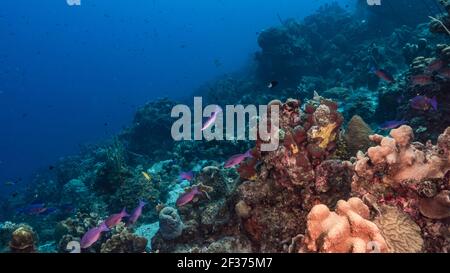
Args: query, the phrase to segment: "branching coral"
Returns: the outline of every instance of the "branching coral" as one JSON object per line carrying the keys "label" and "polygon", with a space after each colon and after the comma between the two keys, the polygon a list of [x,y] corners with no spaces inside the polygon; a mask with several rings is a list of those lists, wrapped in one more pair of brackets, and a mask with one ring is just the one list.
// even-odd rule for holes
{"label": "branching coral", "polygon": [[372,244],[376,244],[376,248],[381,252],[387,252],[387,244],[378,227],[372,222],[368,220],[370,214],[369,209],[359,198],[351,198],[347,201],[340,200],[337,204],[336,212],[331,212],[327,206],[321,204],[313,207],[307,218],[307,233],[304,239],[305,250],[315,252],[356,252],[363,253],[369,251],[368,247]]}

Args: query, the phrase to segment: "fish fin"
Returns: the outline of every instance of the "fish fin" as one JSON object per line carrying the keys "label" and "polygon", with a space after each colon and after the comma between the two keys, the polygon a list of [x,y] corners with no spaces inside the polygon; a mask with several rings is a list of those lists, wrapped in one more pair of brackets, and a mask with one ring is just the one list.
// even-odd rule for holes
{"label": "fish fin", "polygon": [[436,111],[438,110],[437,107],[437,101],[436,96],[432,96],[434,97],[431,99],[430,98],[430,103],[433,109]]}
{"label": "fish fin", "polygon": [[245,157],[253,158],[251,157],[253,157],[251,153],[252,149],[250,149],[245,153]]}
{"label": "fish fin", "polygon": [[121,214],[125,215],[123,216],[126,217],[130,216],[127,212],[125,206],[122,210]]}
{"label": "fish fin", "polygon": [[106,232],[110,231],[110,229],[105,222],[102,222],[101,226],[100,226],[102,230]]}

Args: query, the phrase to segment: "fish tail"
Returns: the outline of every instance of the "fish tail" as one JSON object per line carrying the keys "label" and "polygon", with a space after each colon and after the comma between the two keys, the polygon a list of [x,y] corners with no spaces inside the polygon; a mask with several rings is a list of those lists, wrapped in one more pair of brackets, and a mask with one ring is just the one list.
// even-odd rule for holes
{"label": "fish tail", "polygon": [[104,221],[103,223],[102,221],[101,227],[100,225],[101,229],[102,230],[106,232],[110,231],[110,230]]}
{"label": "fish tail", "polygon": [[245,157],[249,157],[252,158],[253,157],[251,153],[252,149],[250,149],[245,153]]}
{"label": "fish tail", "polygon": [[121,213],[125,216],[129,216],[130,215],[126,212],[126,208],[125,207],[123,208]]}
{"label": "fish tail", "polygon": [[432,96],[434,97],[431,99],[430,98],[430,103],[433,109],[436,111],[438,110],[437,107],[437,101],[436,96]]}

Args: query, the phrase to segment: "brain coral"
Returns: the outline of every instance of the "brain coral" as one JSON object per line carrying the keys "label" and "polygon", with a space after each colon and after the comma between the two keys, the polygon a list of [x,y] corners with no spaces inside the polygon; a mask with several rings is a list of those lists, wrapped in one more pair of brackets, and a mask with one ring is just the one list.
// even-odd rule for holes
{"label": "brain coral", "polygon": [[393,207],[387,207],[383,208],[383,212],[374,222],[380,229],[385,239],[388,246],[389,252],[400,253],[414,253],[421,252],[423,248],[424,242],[423,238],[421,236],[421,231],[419,226],[406,214]]}
{"label": "brain coral", "polygon": [[371,129],[364,121],[360,116],[354,115],[349,122],[344,137],[346,143],[348,148],[348,152],[349,152],[351,156],[355,156],[358,151],[366,151],[372,144],[371,140],[369,139],[369,135],[373,134]]}
{"label": "brain coral", "polygon": [[307,217],[307,232],[304,238],[304,245],[306,251],[315,252],[338,253],[364,253],[370,251],[369,246],[376,244],[380,252],[387,252],[387,244],[378,227],[372,222],[368,220],[370,212],[368,207],[358,198],[351,198],[347,201],[341,200],[337,202],[336,212],[331,212],[327,206],[320,204],[313,207]]}

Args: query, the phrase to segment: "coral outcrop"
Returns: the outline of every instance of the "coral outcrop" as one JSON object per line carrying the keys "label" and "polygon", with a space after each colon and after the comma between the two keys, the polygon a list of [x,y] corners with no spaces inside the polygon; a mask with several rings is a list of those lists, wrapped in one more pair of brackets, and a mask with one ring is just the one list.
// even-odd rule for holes
{"label": "coral outcrop", "polygon": [[283,103],[276,101],[269,102],[269,106],[276,105],[280,105],[280,125],[279,132],[280,144],[276,151],[269,152],[261,151],[262,140],[258,140],[255,148],[252,152],[254,159],[260,162],[258,179],[263,180],[273,180],[282,186],[292,190],[294,187],[305,187],[315,179],[314,168],[318,166],[322,161],[330,157],[336,147],[337,132],[343,121],[342,117],[337,111],[337,106],[334,102],[323,99],[305,105],[305,113],[300,108],[301,104],[299,100],[290,99]]}
{"label": "coral outcrop", "polygon": [[101,245],[100,253],[142,253],[146,251],[147,239],[143,237],[138,236],[132,233],[125,227],[122,222],[115,230],[116,234],[113,235]]}
{"label": "coral outcrop", "polygon": [[351,156],[355,156],[358,151],[366,151],[369,147],[373,145],[372,141],[369,139],[369,135],[373,134],[373,132],[369,126],[364,121],[360,116],[356,115],[351,118],[348,124],[345,133],[344,138],[347,145],[348,152]]}
{"label": "coral outcrop", "polygon": [[405,125],[391,131],[391,137],[383,137],[376,134],[370,137],[379,145],[369,148],[366,154],[359,153],[355,168],[355,173],[353,177],[352,188],[353,193],[371,199],[374,207],[385,204],[396,207],[410,216],[415,223],[420,227],[424,243],[424,251],[437,252],[447,251],[450,244],[448,235],[445,231],[448,226],[448,216],[449,210],[448,193],[450,189],[449,175],[450,163],[450,128],[446,129],[439,137],[435,146],[430,141],[424,145],[418,142],[413,142],[414,135],[411,128]]}
{"label": "coral outcrop", "polygon": [[18,228],[13,232],[11,236],[11,240],[9,243],[9,247],[11,252],[16,253],[31,253],[36,252],[36,250],[37,238],[35,233],[31,227],[24,225]]}
{"label": "coral outcrop", "polygon": [[434,146],[430,144],[425,145],[413,142],[414,135],[411,127],[404,125],[397,129],[393,129],[390,133],[391,137],[383,137],[379,135],[372,135],[370,139],[379,145],[369,148],[366,155],[359,153],[355,168],[356,174],[353,181],[354,190],[358,191],[366,185],[370,187],[385,185],[394,187],[401,184],[408,183],[419,182],[432,179],[443,179],[445,175],[450,169],[450,127],[439,137],[437,145]]}
{"label": "coral outcrop", "polygon": [[160,211],[159,216],[159,223],[160,229],[159,231],[163,238],[169,240],[174,239],[180,236],[182,233],[184,225],[176,209],[171,207],[165,207]]}
{"label": "coral outcrop", "polygon": [[347,252],[362,253],[373,251],[370,246],[375,244],[376,252],[387,252],[388,248],[380,230],[374,223],[369,220],[370,214],[369,208],[359,198],[351,198],[347,201],[339,200],[335,212],[330,211],[328,207],[322,204],[314,206],[307,218],[307,232],[304,238],[304,243],[305,251],[318,252],[349,253]]}

